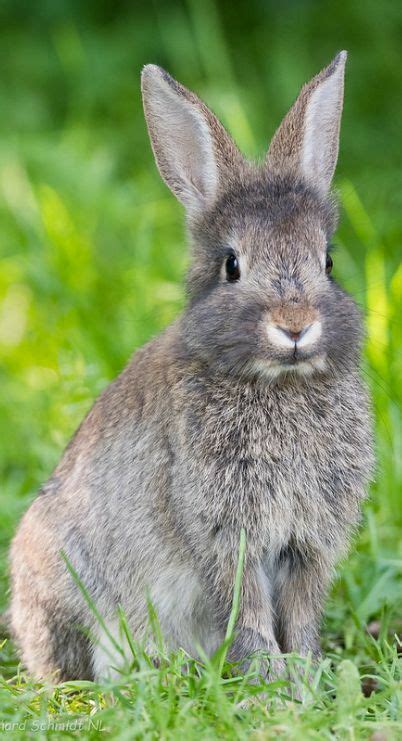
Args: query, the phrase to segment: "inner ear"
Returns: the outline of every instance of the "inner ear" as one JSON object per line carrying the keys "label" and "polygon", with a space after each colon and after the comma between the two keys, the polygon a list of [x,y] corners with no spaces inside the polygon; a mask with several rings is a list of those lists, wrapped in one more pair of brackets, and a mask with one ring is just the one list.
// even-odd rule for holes
{"label": "inner ear", "polygon": [[333,71],[324,78],[311,93],[307,102],[304,120],[304,133],[301,151],[301,168],[306,178],[318,184],[320,189],[328,190],[335,170],[338,154],[340,125],[343,100],[344,78],[344,66],[346,59],[346,52],[345,55],[334,67]]}

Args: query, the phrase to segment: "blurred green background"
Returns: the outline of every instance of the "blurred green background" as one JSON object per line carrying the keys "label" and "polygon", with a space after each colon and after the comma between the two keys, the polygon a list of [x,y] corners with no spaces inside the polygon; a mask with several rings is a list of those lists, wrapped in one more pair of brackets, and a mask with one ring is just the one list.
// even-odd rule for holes
{"label": "blurred green background", "polygon": [[187,261],[182,210],[160,180],[151,153],[141,107],[139,77],[143,63],[159,63],[186,85],[195,89],[219,115],[246,154],[261,158],[273,133],[301,86],[342,48],[349,50],[341,148],[336,180],[342,209],[341,225],[336,236],[335,275],[366,311],[368,336],[364,372],[372,390],[376,415],[379,466],[358,548],[343,569],[328,611],[328,621],[349,640],[357,617],[361,624],[389,609],[396,614],[401,607],[402,441],[401,430],[402,244],[402,4],[390,0],[342,3],[299,0],[233,2],[228,0],[129,2],[38,0],[34,3],[6,0],[1,1],[0,86],[0,423],[2,600],[6,599],[6,549],[19,515],[55,465],[66,442],[101,389],[121,370],[132,352],[174,318],[183,304],[183,277]]}

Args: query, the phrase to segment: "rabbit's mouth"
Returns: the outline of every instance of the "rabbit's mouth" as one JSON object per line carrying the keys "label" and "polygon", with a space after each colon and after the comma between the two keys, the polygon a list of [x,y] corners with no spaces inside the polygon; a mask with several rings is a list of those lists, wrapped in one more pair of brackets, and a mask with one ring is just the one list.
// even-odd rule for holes
{"label": "rabbit's mouth", "polygon": [[[305,311],[305,321],[300,321],[300,316],[296,315],[292,320],[285,323],[285,314],[274,316],[272,312],[264,326],[261,347],[263,357],[253,361],[253,370],[272,380],[284,374],[292,374],[300,376],[309,376],[316,372],[323,372],[326,367],[326,356],[319,344],[322,333],[322,323],[316,312],[309,311],[309,315]],[[269,344],[269,350],[266,346],[267,339]]]}
{"label": "rabbit's mouth", "polygon": [[258,359],[253,361],[252,366],[253,371],[270,381],[274,380],[286,374],[308,377],[316,373],[321,373],[325,372],[327,366],[325,354],[316,354],[305,357],[296,352],[285,360],[263,359]]}

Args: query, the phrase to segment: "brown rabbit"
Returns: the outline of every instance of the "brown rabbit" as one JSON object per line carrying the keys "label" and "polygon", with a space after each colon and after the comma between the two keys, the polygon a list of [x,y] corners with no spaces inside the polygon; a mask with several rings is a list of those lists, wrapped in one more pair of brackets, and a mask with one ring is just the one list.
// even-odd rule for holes
{"label": "brown rabbit", "polygon": [[[223,639],[230,611],[241,527],[246,530],[247,544],[239,617],[229,659],[242,660],[258,649],[275,656],[291,651],[319,656],[319,627],[322,605],[335,565],[358,518],[373,466],[371,426],[367,397],[358,373],[363,326],[354,301],[332,280],[328,244],[336,224],[336,211],[329,190],[337,159],[346,53],[342,52],[303,89],[275,135],[264,163],[259,166],[246,162],[218,120],[202,102],[157,66],[145,66],[142,78],[144,108],[156,161],[163,179],[186,208],[192,246],[187,308],[174,324],[138,352],[120,376],[102,394],[71,441],[59,465],[22,520],[12,546],[12,628],[26,666],[36,677],[76,678],[105,676],[121,659],[112,639],[119,641],[118,605],[122,606],[135,639],[142,640],[147,633],[147,594],[154,603],[167,644],[196,654],[198,644],[210,655]],[[105,620],[110,636],[106,637],[70,574],[60,552],[64,552]],[[282,668],[281,657],[270,671],[268,658],[261,671],[268,677]]]}

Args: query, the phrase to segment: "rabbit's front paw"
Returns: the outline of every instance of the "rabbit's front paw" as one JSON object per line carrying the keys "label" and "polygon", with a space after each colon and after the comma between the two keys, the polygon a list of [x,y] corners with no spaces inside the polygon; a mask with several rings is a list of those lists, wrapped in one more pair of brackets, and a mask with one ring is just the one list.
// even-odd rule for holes
{"label": "rabbit's front paw", "polygon": [[284,678],[286,673],[286,666],[277,643],[273,638],[271,641],[261,636],[258,632],[251,629],[243,629],[237,635],[228,654],[228,661],[236,664],[238,673],[245,674],[251,670],[256,677],[258,676],[267,681],[274,681]]}

